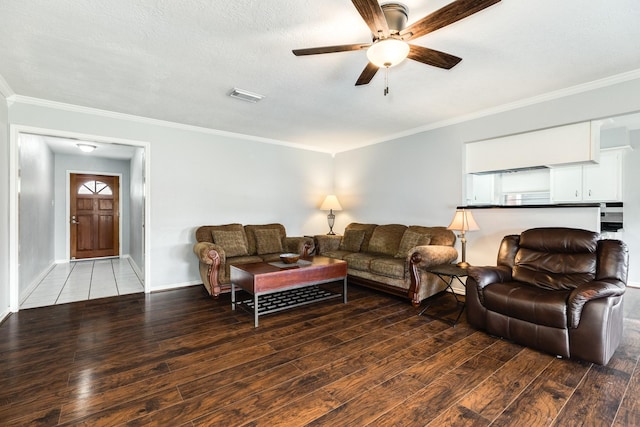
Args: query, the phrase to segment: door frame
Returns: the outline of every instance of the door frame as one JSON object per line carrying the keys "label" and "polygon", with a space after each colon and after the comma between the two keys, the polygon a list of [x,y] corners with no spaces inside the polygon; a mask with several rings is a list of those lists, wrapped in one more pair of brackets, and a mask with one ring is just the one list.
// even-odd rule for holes
{"label": "door frame", "polygon": [[65,213],[67,218],[66,225],[66,247],[65,245],[66,260],[70,262],[88,260],[94,258],[84,258],[76,260],[71,260],[71,249],[70,245],[71,235],[71,223],[69,219],[71,215],[70,204],[71,199],[70,184],[70,175],[73,174],[99,175],[106,176],[115,176],[119,177],[118,194],[120,202],[118,208],[118,213],[120,220],[118,234],[119,232],[118,251],[118,257],[122,257],[122,229],[124,228],[122,225],[123,210],[122,193],[122,186],[123,180],[122,174],[118,173],[97,172],[93,171],[67,170],[66,175]]}
{"label": "door frame", "polygon": [[9,292],[10,312],[19,312],[19,193],[20,189],[19,162],[19,142],[21,133],[27,133],[97,142],[101,143],[127,145],[142,148],[144,152],[143,182],[144,212],[143,236],[144,258],[144,293],[151,293],[151,254],[150,231],[151,193],[150,177],[151,173],[150,161],[151,157],[150,148],[150,142],[67,131],[56,129],[10,124],[9,153]]}

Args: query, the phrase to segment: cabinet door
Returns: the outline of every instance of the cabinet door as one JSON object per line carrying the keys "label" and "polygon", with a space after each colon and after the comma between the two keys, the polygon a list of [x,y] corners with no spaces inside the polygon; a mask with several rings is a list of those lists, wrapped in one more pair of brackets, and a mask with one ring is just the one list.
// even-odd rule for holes
{"label": "cabinet door", "polygon": [[600,163],[596,165],[587,165],[583,166],[583,200],[594,201],[617,201],[621,200],[621,153],[616,151],[602,151],[600,155]]}
{"label": "cabinet door", "polygon": [[572,202],[581,201],[582,199],[582,176],[583,170],[582,166],[567,166],[565,167],[559,167],[551,169],[551,198],[554,203]]}
{"label": "cabinet door", "polygon": [[490,204],[494,203],[494,174],[485,174],[483,175],[471,175],[471,180],[470,184],[471,188],[470,197],[467,198],[471,204]]}

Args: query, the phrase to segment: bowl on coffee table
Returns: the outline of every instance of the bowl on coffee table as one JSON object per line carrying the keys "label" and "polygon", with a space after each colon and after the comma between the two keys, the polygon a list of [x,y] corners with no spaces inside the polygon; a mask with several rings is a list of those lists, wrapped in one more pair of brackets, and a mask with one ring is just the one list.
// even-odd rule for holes
{"label": "bowl on coffee table", "polygon": [[291,253],[285,253],[280,255],[280,258],[283,263],[288,264],[292,264],[297,263],[298,259],[299,261],[300,256],[299,254]]}

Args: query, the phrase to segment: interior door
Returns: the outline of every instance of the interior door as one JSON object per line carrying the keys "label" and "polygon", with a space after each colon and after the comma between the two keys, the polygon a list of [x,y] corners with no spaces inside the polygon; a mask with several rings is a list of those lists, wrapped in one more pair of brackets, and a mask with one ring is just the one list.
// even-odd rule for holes
{"label": "interior door", "polygon": [[119,177],[87,174],[70,174],[70,220],[71,224],[70,231],[70,253],[71,259],[78,259],[119,256]]}

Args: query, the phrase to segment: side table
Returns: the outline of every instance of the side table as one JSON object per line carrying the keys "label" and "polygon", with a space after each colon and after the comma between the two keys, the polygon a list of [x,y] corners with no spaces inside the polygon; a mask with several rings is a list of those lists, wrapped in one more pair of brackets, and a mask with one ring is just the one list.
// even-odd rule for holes
{"label": "side table", "polygon": [[[425,269],[429,272],[438,276],[446,285],[445,290],[449,290],[454,297],[457,305],[461,303],[458,299],[452,287],[454,280],[456,280],[466,288],[466,283],[461,280],[461,278],[468,276],[468,269],[464,267],[461,267],[456,264],[442,264]],[[452,326],[455,326],[459,320],[466,306],[466,302],[463,301],[462,306]],[[422,315],[431,305],[427,304],[418,315]],[[439,320],[445,320],[444,318]]]}

